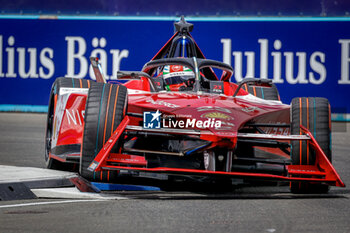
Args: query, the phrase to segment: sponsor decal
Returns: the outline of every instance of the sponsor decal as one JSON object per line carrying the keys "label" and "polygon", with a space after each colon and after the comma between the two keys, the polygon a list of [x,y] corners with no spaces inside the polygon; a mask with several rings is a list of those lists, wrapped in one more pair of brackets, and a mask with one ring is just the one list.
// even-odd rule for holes
{"label": "sponsor decal", "polygon": [[143,115],[143,128],[147,129],[151,129],[170,128],[216,128],[214,129],[221,128],[222,121],[221,123],[221,121],[214,118],[209,118],[206,120],[197,119],[187,115],[182,116],[166,115],[161,118],[161,114],[158,109],[156,112],[144,112]]}
{"label": "sponsor decal", "polygon": [[245,107],[241,109],[243,110],[242,111],[246,112],[247,113],[256,111],[260,111],[261,109],[258,107]]}
{"label": "sponsor decal", "polygon": [[181,70],[183,70],[182,66],[178,65],[174,65],[170,66],[170,72],[177,72]]}
{"label": "sponsor decal", "polygon": [[173,77],[180,76],[184,77],[185,76],[193,77],[194,75],[193,71],[187,67],[186,66],[176,65],[172,65],[168,66],[165,66],[163,72],[163,76],[165,79],[168,78]]}
{"label": "sponsor decal", "polygon": [[68,119],[68,124],[71,125],[71,124],[78,125],[82,126],[83,124],[85,112],[85,110],[78,111],[80,110],[77,109],[66,109],[65,111],[67,119]]}
{"label": "sponsor decal", "polygon": [[222,121],[221,127],[220,128],[216,128],[216,130],[221,130],[225,131],[226,129],[226,131],[231,130],[232,132],[232,130],[235,125],[236,124],[234,124],[230,122],[228,122]]}
{"label": "sponsor decal", "polygon": [[98,165],[99,164],[95,161],[94,161],[89,165],[88,170],[92,172],[95,170]]}
{"label": "sponsor decal", "polygon": [[63,116],[66,115],[68,122],[69,125],[77,125],[82,126],[84,120],[85,110],[71,109],[67,109],[67,102],[71,94],[75,93],[80,94],[87,94],[88,90],[89,89],[83,88],[60,88],[58,97],[53,126],[53,133],[52,142],[51,146],[52,148],[56,146],[62,123],[63,119]]}
{"label": "sponsor decal", "polygon": [[163,101],[154,101],[153,99],[149,99],[145,101],[148,103],[152,103],[151,104],[163,106],[171,108],[177,108],[181,106],[167,102]]}
{"label": "sponsor decal", "polygon": [[65,109],[66,105],[67,102],[70,94],[67,93],[63,95],[61,93],[58,97],[57,104],[55,114],[54,122],[53,137],[51,146],[52,148],[56,146],[58,137],[60,130]]}
{"label": "sponsor decal", "polygon": [[225,132],[219,131],[221,132],[216,132],[217,135],[224,137],[234,137],[237,135],[233,132],[223,131]]}
{"label": "sponsor decal", "polygon": [[212,93],[223,94],[224,92],[224,86],[223,82],[217,81],[211,81],[210,84],[210,90]]}
{"label": "sponsor decal", "polygon": [[[290,135],[290,128],[286,127],[288,128],[282,127],[267,127],[262,129],[266,132],[266,134],[283,135]],[[286,124],[286,122],[270,122],[272,121],[268,122],[268,123],[281,124]]]}
{"label": "sponsor decal", "polygon": [[210,118],[227,120],[231,120],[234,118],[230,116],[220,112],[208,112],[210,113],[205,113],[200,116],[203,118]]}
{"label": "sponsor decal", "polygon": [[232,113],[230,109],[221,107],[213,106],[200,106],[202,107],[198,107],[197,110],[198,112],[207,111],[220,111],[228,113]]}

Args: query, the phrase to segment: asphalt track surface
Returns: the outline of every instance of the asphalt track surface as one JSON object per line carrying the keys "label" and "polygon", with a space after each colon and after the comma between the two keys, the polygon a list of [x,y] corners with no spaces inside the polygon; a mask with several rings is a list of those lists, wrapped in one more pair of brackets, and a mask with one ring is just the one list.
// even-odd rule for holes
{"label": "asphalt track surface", "polygon": [[[268,186],[258,187],[254,185],[234,188],[233,190],[216,192],[210,191],[191,191],[175,188],[171,191],[165,192],[120,192],[111,194],[126,198],[122,200],[39,199],[16,201],[0,201],[0,232],[151,232],[350,232],[350,172],[349,168],[350,160],[350,126],[338,123],[333,126],[334,131],[333,136],[333,163],[348,188],[332,188],[328,195],[290,195],[288,186]],[[44,136],[46,116],[42,114],[0,113],[0,165],[8,165],[44,168]]]}

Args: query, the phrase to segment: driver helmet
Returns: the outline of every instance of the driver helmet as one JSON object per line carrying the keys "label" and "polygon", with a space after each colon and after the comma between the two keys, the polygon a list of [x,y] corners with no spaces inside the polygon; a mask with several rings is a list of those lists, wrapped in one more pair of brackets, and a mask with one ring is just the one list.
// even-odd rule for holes
{"label": "driver helmet", "polygon": [[173,91],[181,91],[192,90],[195,82],[195,76],[193,71],[187,67],[186,66],[176,65],[168,65],[164,67],[163,71],[163,75],[164,83],[166,90]]}

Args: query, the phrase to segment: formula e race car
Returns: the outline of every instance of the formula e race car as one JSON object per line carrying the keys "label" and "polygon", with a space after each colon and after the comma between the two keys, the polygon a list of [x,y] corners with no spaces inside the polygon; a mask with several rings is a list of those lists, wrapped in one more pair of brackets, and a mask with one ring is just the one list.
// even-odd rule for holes
{"label": "formula e race car", "polygon": [[107,83],[102,73],[98,58],[90,58],[97,82],[85,79],[59,78],[53,84],[50,96],[47,122],[45,156],[47,168],[54,169],[65,169],[76,164],[81,176],[89,180],[108,182],[115,182],[121,174],[128,174],[152,177],[184,176],[203,179],[235,179],[284,181],[289,182],[292,193],[327,193],[330,186],[345,186],[331,163],[331,135],[330,106],[327,99],[314,97],[294,98],[289,106],[280,102],[276,86],[270,80],[250,78],[236,84],[229,82],[234,70],[230,65],[217,61],[206,59],[191,35],[193,25],[185,21],[183,17],[175,24],[176,32],[172,37],[150,61],[144,65],[142,71],[118,71],[116,83]]}

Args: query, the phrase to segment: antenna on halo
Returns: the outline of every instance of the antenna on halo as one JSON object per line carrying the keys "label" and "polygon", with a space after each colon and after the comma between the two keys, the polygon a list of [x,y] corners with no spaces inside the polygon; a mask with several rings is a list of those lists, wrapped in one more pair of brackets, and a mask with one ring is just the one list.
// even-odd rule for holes
{"label": "antenna on halo", "polygon": [[192,31],[193,29],[193,24],[186,22],[185,17],[184,19],[184,15],[182,15],[179,22],[174,23],[174,24],[176,31],[177,31],[182,34],[186,34]]}

